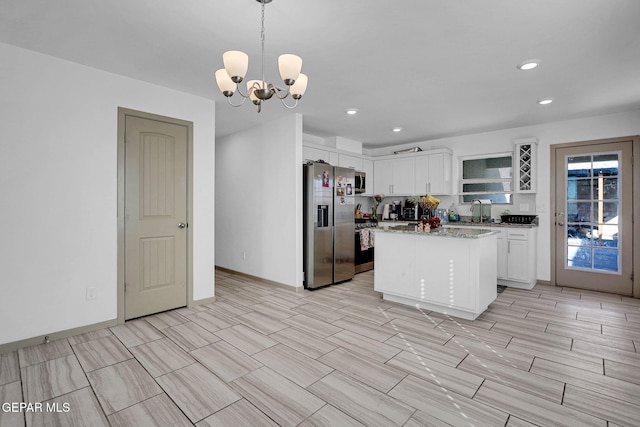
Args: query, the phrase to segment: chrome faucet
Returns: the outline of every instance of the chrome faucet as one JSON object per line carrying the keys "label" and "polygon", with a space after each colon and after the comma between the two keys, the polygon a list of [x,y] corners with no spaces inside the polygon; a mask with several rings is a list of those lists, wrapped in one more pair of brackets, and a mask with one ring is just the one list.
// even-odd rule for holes
{"label": "chrome faucet", "polygon": [[[479,199],[473,199],[471,203],[472,221],[473,222],[478,222],[482,223],[483,222],[482,207],[482,201]],[[479,206],[479,210],[477,214],[476,215],[476,210],[474,206],[474,204],[478,204]],[[473,219],[477,216],[479,220],[479,222]]]}

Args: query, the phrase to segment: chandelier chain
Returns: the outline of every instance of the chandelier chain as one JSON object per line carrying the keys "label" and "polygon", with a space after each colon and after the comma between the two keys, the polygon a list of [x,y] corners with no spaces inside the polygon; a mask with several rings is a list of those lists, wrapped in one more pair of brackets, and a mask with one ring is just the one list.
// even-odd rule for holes
{"label": "chandelier chain", "polygon": [[263,0],[261,3],[261,42],[262,64],[262,80],[260,86],[264,89],[265,82],[264,63],[264,59],[265,55],[264,51],[265,37],[265,1]]}

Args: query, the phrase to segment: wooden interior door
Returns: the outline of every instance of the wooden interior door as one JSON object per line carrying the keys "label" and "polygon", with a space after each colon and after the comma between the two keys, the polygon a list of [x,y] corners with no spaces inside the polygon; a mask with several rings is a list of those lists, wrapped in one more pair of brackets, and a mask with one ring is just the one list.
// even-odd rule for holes
{"label": "wooden interior door", "polygon": [[125,199],[124,240],[125,320],[187,305],[187,170],[188,130],[186,126],[127,115],[125,119]]}
{"label": "wooden interior door", "polygon": [[609,142],[604,141],[588,142],[555,148],[555,257],[552,261],[557,285],[575,287],[627,295],[631,295],[633,290],[633,190],[632,141],[613,140]]}

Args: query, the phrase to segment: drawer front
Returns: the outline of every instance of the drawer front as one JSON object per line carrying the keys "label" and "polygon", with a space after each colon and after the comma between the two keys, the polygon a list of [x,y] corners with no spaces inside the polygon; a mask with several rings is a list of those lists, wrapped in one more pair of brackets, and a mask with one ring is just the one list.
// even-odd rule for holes
{"label": "drawer front", "polygon": [[526,230],[514,229],[509,229],[507,232],[507,237],[508,239],[517,240],[528,240],[528,231]]}

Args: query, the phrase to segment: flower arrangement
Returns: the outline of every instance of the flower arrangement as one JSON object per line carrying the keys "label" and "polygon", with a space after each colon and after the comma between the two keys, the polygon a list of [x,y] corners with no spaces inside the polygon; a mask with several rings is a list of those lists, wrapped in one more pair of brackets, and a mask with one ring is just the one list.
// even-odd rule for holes
{"label": "flower arrangement", "polygon": [[373,218],[377,218],[377,210],[378,206],[382,201],[384,199],[384,195],[382,194],[375,194],[373,197],[373,201],[372,214]]}

